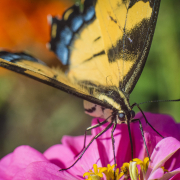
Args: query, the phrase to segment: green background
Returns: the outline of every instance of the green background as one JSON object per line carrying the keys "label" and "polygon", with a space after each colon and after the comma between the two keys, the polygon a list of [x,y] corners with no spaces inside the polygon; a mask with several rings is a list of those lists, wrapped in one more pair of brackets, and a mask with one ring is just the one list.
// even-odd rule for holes
{"label": "green background", "polygon": [[[23,144],[27,144],[37,149],[42,152],[52,145],[60,142],[63,135],[81,135],[90,124],[92,118],[87,115],[83,112],[83,107],[82,100],[53,88],[22,76],[15,73],[10,73],[7,75],[1,75],[0,78],[0,157],[12,151],[18,146]],[[143,72],[135,88],[130,97],[131,104],[135,102],[138,103],[153,100],[157,100],[176,99],[180,98],[180,81],[179,77],[180,73],[180,19],[180,0],[163,0],[161,3],[157,24],[154,37],[148,59]],[[164,113],[173,116],[175,120],[180,122],[180,102],[170,102],[166,103],[147,103],[141,105],[142,110],[157,113]],[[135,107],[136,112],[139,111]]]}

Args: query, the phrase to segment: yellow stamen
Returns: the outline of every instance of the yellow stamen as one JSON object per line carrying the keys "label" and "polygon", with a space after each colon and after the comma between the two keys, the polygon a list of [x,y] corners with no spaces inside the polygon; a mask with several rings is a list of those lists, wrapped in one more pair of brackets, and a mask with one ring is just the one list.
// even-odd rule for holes
{"label": "yellow stamen", "polygon": [[105,175],[107,180],[114,180],[114,174],[117,174],[115,173],[114,172],[115,165],[112,165],[112,166],[109,164],[108,164],[105,171],[103,172]]}
{"label": "yellow stamen", "polygon": [[162,168],[164,172],[170,172],[168,170],[163,167],[160,168]]}
{"label": "yellow stamen", "polygon": [[147,156],[143,161],[137,158],[133,159],[133,161],[137,163],[139,166],[140,164],[142,174],[144,179],[148,168],[149,163],[149,159]]}
{"label": "yellow stamen", "polygon": [[87,176],[89,177],[85,180],[99,180],[103,177],[103,173],[102,175],[103,171],[107,170],[104,168],[98,168],[97,164],[95,164],[93,165],[94,173],[92,170],[88,170],[90,171],[85,173],[84,172],[83,177]]}
{"label": "yellow stamen", "polygon": [[127,178],[129,177],[129,168],[130,164],[128,163],[123,163],[123,166],[121,168],[121,175],[123,176],[124,174],[125,178]]}
{"label": "yellow stamen", "polygon": [[139,179],[137,166],[137,162],[130,162],[129,171],[129,175],[130,173],[131,180],[138,180]]}

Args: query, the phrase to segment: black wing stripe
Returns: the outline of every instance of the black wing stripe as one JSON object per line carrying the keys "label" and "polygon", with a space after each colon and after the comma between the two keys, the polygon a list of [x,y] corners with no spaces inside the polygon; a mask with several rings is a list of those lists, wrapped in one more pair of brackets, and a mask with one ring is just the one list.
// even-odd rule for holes
{"label": "black wing stripe", "polygon": [[95,54],[91,57],[90,58],[83,61],[83,63],[88,61],[93,60],[94,57],[97,57],[105,54],[105,51],[104,50],[100,52]]}
{"label": "black wing stripe", "polygon": [[100,36],[98,37],[93,41],[95,42],[101,38]]}

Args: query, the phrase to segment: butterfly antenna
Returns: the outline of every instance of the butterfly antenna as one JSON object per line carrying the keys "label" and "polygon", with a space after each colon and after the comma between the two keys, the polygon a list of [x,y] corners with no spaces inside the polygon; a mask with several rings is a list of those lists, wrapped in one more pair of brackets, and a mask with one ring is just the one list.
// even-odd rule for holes
{"label": "butterfly antenna", "polygon": [[[139,103],[138,104],[138,105],[147,103],[151,103],[164,102],[175,102],[180,101],[180,99],[177,99],[173,100],[156,100],[150,101]],[[136,106],[137,106],[136,102],[135,105]]]}
{"label": "butterfly antenna", "polygon": [[137,106],[139,110],[140,110],[142,114],[145,119],[146,122],[157,134],[163,138],[165,138],[155,129],[154,128],[148,121],[144,113],[140,107],[139,105],[142,104],[149,103],[164,102],[176,102],[180,101],[180,99],[176,99],[172,100],[159,100],[149,101],[136,104],[138,103],[135,103],[130,107],[134,108],[132,107]]}

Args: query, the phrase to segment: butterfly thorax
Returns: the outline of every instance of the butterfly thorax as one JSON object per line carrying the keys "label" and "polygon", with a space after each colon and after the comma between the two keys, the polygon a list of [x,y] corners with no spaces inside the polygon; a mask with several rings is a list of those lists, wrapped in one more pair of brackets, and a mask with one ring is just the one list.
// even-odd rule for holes
{"label": "butterfly thorax", "polygon": [[119,124],[123,123],[127,123],[127,121],[129,121],[134,117],[134,113],[129,103],[129,99],[123,92],[119,90],[118,91],[112,90],[110,90],[105,93],[102,93],[99,97],[99,99],[107,104],[111,105],[112,107],[111,109],[103,107],[104,106],[99,105],[86,101],[84,101],[84,104],[85,112],[90,115],[94,117],[99,117],[105,119],[106,119],[110,122],[115,121]]}

